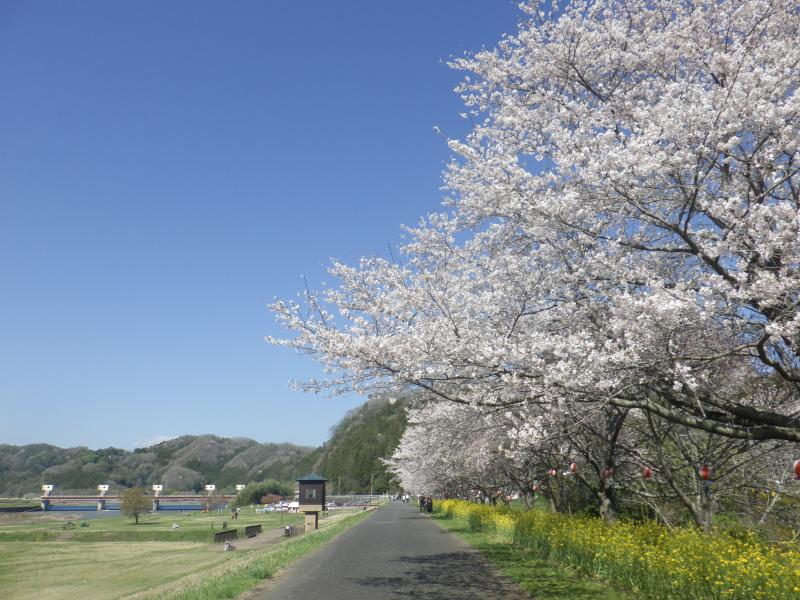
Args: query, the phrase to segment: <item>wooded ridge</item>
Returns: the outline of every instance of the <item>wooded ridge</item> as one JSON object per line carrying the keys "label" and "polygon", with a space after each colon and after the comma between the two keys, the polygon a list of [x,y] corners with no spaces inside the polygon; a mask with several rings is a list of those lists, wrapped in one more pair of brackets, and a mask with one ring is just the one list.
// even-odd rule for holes
{"label": "wooded ridge", "polygon": [[185,435],[147,447],[130,451],[113,447],[93,450],[86,447],[62,448],[47,444],[14,445],[0,444],[0,496],[20,497],[26,494],[38,494],[42,483],[54,484],[59,492],[93,492],[98,484],[105,483],[118,487],[142,486],[147,488],[156,483],[164,485],[164,490],[201,491],[206,483],[214,483],[221,489],[240,483],[270,479],[290,481],[311,470],[329,477],[331,492],[368,491],[371,479],[375,493],[388,490],[393,484],[380,459],[390,457],[406,427],[405,403],[374,399],[347,414],[332,430],[330,439],[318,448],[282,443],[261,443],[249,438],[226,438],[213,435]]}

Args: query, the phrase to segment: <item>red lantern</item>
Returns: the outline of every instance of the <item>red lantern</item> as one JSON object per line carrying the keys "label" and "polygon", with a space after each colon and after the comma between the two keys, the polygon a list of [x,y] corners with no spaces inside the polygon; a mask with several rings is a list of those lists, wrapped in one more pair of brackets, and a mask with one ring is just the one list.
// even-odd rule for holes
{"label": "red lantern", "polygon": [[795,479],[800,480],[800,459],[794,462],[793,466],[795,475]]}
{"label": "red lantern", "polygon": [[577,472],[578,466],[576,462],[572,462],[569,467],[571,472],[574,473],[576,473]]}
{"label": "red lantern", "polygon": [[613,468],[607,467],[602,470],[601,475],[602,479],[608,479],[612,477],[614,472]]}
{"label": "red lantern", "polygon": [[557,473],[556,469],[549,469],[548,471],[548,475],[552,477],[554,477],[558,474]]}
{"label": "red lantern", "polygon": [[699,474],[700,478],[704,481],[710,480],[712,468],[705,464],[699,468]]}
{"label": "red lantern", "polygon": [[646,466],[641,469],[642,477],[646,480],[648,480],[652,478],[653,474],[653,469],[648,466]]}

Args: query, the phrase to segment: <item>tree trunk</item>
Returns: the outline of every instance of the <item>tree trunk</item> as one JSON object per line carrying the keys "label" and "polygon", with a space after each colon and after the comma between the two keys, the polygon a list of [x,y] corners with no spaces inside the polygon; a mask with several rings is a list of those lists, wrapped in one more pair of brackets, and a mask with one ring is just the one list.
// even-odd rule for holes
{"label": "tree trunk", "polygon": [[599,508],[600,516],[608,523],[612,523],[616,521],[617,517],[617,509],[613,497],[604,490],[600,490],[597,494],[600,504]]}
{"label": "tree trunk", "polygon": [[709,482],[703,481],[701,483],[700,500],[700,508],[699,513],[701,522],[699,524],[706,533],[710,533],[712,529],[712,508],[710,487]]}

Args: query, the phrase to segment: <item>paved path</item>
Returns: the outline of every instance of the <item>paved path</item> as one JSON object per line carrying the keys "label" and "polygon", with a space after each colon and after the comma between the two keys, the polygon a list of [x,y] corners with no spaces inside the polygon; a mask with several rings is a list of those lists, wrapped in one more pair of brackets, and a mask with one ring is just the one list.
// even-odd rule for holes
{"label": "paved path", "polygon": [[520,600],[530,598],[512,582],[498,573],[471,547],[410,506],[400,503],[393,503],[380,509],[315,553],[295,563],[275,580],[243,597],[249,600],[372,600],[389,599]]}
{"label": "paved path", "polygon": [[284,526],[274,527],[265,529],[258,535],[250,538],[244,537],[232,541],[237,550],[242,550],[258,548],[266,545],[275,544],[284,540],[285,536]]}

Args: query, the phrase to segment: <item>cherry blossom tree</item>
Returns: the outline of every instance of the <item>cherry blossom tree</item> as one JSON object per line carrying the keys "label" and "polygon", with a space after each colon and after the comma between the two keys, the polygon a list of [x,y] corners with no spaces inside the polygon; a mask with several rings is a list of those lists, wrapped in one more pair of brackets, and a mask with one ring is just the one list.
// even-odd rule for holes
{"label": "cherry blossom tree", "polygon": [[[671,423],[645,412],[641,417],[629,420],[625,450],[640,467],[650,468],[650,478],[641,477],[637,468],[627,476],[626,488],[629,502],[641,502],[651,508],[660,519],[668,525],[686,515],[699,527],[709,531],[712,527],[713,513],[720,512],[739,515],[753,522],[754,496],[768,491],[781,471],[784,475],[790,462],[785,454],[786,442],[745,440],[725,437]],[[765,509],[759,516],[760,524],[765,523],[769,510]],[[702,478],[703,466],[707,467],[708,480]]]}
{"label": "cherry blossom tree", "polygon": [[586,415],[597,418],[612,411],[640,410],[675,424],[735,439],[800,441],[800,126],[800,44],[800,14],[794,1],[744,0],[710,2],[634,0],[585,0],[548,13],[536,1],[523,6],[526,16],[518,32],[494,48],[452,62],[467,74],[459,89],[475,127],[465,139],[449,142],[455,157],[444,176],[450,194],[445,213],[432,215],[411,230],[400,262],[372,257],[352,267],[335,261],[330,270],[338,284],[321,292],[305,291],[299,303],[277,301],[272,308],[294,337],[275,341],[312,355],[326,366],[330,379],[303,383],[307,389],[390,391],[423,390],[429,402],[511,412],[516,430],[560,427]]}
{"label": "cherry blossom tree", "polygon": [[506,459],[503,453],[503,444],[507,436],[507,426],[497,414],[483,412],[472,407],[450,403],[426,403],[410,410],[408,427],[392,457],[386,461],[406,491],[415,493],[468,498],[480,497],[493,498],[498,491],[507,489],[510,482],[504,473],[502,466]]}
{"label": "cherry blossom tree", "polygon": [[[613,348],[587,352],[591,365],[637,369],[645,378],[640,386],[612,378],[610,400],[618,406],[641,408],[687,425],[736,437],[773,437],[798,441],[797,388],[800,378],[799,250],[798,119],[800,51],[795,43],[800,22],[795,2],[750,1],[709,2],[607,1],[570,3],[561,14],[545,14],[535,4],[525,7],[532,20],[496,48],[453,63],[471,74],[460,88],[477,126],[467,140],[450,144],[461,160],[453,162],[446,179],[454,193],[455,219],[466,228],[497,221],[532,243],[552,243],[564,253],[585,297],[608,306],[603,325]],[[734,366],[740,379],[759,381],[766,373],[775,374],[795,388],[785,402],[771,407],[719,392],[720,374]],[[618,362],[612,355],[619,348],[631,355]]]}

